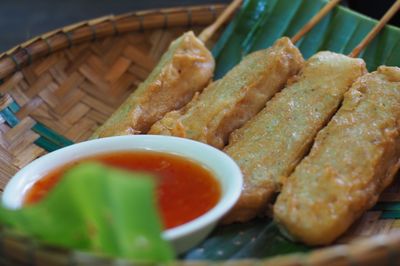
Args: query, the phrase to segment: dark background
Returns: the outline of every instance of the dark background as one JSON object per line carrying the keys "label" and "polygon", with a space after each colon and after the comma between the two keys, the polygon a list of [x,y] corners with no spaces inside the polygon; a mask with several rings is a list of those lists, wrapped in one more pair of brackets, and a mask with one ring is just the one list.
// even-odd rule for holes
{"label": "dark background", "polygon": [[[119,14],[137,10],[149,9],[166,7],[185,6],[215,3],[227,3],[231,1],[227,0],[0,0],[0,52],[7,50],[18,44],[38,35],[76,22],[111,14]],[[352,8],[360,11],[371,16],[379,18],[394,0],[349,0],[342,3],[347,4]],[[399,25],[399,14],[392,23]]]}

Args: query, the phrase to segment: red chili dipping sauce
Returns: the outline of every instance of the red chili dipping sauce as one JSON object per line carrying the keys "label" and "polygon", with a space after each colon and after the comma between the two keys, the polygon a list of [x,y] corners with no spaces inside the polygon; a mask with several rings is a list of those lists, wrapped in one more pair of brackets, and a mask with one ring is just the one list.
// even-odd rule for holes
{"label": "red chili dipping sauce", "polygon": [[157,187],[157,200],[163,222],[166,229],[172,228],[190,221],[200,216],[205,213],[216,205],[221,195],[221,189],[219,184],[210,171],[197,163],[179,156],[156,152],[141,151],[137,152],[122,152],[102,154],[80,160],[55,170],[51,172],[35,183],[27,193],[25,200],[25,204],[32,204],[42,199],[57,183],[66,170],[80,162],[89,161],[96,161],[101,162],[107,165],[132,171],[148,172],[156,177]]}

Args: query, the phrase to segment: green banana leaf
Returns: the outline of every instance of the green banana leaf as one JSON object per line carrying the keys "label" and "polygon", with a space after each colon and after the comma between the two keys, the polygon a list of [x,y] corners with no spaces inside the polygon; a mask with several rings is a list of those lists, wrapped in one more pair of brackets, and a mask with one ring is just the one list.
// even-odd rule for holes
{"label": "green banana leaf", "polygon": [[[215,77],[220,78],[231,68],[238,63],[243,56],[250,52],[270,47],[276,39],[282,36],[292,36],[315,14],[328,2],[323,0],[248,0],[223,34],[213,50],[213,54],[217,60]],[[377,22],[377,21],[340,6],[336,8],[324,18],[297,44],[306,59],[318,51],[325,50],[346,54],[350,53],[355,46],[361,41]],[[366,50],[362,52],[361,56],[366,62],[369,70],[373,70],[382,64],[400,66],[400,29],[392,26],[386,26],[382,31],[369,45]]]}
{"label": "green banana leaf", "polygon": [[[244,2],[242,8],[224,32],[212,51],[217,63],[215,78],[220,78],[235,65],[240,61],[243,56],[251,52],[269,47],[281,36],[293,36],[315,14],[328,2],[320,0],[249,0]],[[265,258],[295,252],[308,252],[310,248],[298,243],[294,243],[284,238],[272,220],[267,218],[262,218],[243,224],[234,224],[227,226],[219,226],[201,245],[182,256],[183,259],[192,260],[204,259],[219,260],[225,260],[243,258]],[[377,21],[352,11],[344,7],[337,7],[324,18],[304,37],[296,44],[307,59],[318,51],[327,50],[347,54],[360,42],[373,27]],[[392,26],[386,26],[381,32],[360,55],[366,62],[369,70],[375,70],[380,64],[400,66],[400,29]],[[381,203],[374,207],[382,211],[382,218],[400,218],[400,203]]]}
{"label": "green banana leaf", "polygon": [[153,181],[150,177],[114,169],[94,163],[86,163],[77,166],[66,174],[55,188],[39,203],[16,210],[10,210],[0,207],[0,222],[11,230],[23,236],[30,236],[43,243],[68,248],[92,252],[106,256],[123,258],[137,262],[164,262],[172,260],[174,256],[172,250],[161,236],[162,228],[155,202]]}
{"label": "green banana leaf", "polygon": [[220,73],[225,73],[237,63],[242,57],[242,41],[256,24],[264,14],[269,12],[266,9],[266,3],[269,0],[245,0],[243,3],[241,8],[236,16],[227,27],[224,33],[214,47],[213,50],[214,57],[218,58],[214,55],[220,55],[219,59],[216,63]]}
{"label": "green banana leaf", "polygon": [[246,223],[240,223],[224,226],[220,226],[199,246],[182,256],[182,259],[191,260],[227,260],[234,259],[257,258],[265,258],[274,256],[280,254],[285,254],[303,252],[308,252],[310,248],[302,244],[293,242],[285,238],[280,232],[276,224],[267,218],[264,219],[260,218]]}

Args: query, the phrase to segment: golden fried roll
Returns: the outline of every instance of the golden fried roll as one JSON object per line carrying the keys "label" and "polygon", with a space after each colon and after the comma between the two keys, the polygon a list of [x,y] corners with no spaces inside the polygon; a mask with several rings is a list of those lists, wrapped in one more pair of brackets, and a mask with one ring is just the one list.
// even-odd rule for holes
{"label": "golden fried roll", "polygon": [[205,46],[192,32],[187,32],[172,43],[167,51],[162,57],[159,63],[144,82],[138,87],[103,125],[94,134],[92,138],[141,133],[146,133],[154,122],[160,119],[168,112],[172,110],[179,109],[190,101],[195,93],[204,89],[210,81],[212,77],[215,65],[213,57],[209,50]]}
{"label": "golden fried roll", "polygon": [[221,79],[209,85],[201,94],[196,97],[186,106],[180,110],[170,112],[162,119],[153,125],[149,134],[172,135],[201,141],[222,149],[227,143],[229,134],[234,130],[240,127],[263,108],[266,102],[278,91],[282,89],[288,78],[297,73],[304,62],[301,54],[288,38],[280,38],[271,48],[255,52],[247,56]]}
{"label": "golden fried roll", "polygon": [[296,168],[292,175],[288,177],[274,207],[275,220],[292,236],[296,239],[311,245],[322,245],[331,243],[347,230],[350,226],[362,213],[370,208],[377,202],[379,195],[392,181],[394,175],[399,168],[400,146],[400,68],[392,67],[380,67],[377,71],[359,78],[345,95],[343,105],[325,128],[319,132],[310,153]]}
{"label": "golden fried roll", "polygon": [[314,138],[317,133],[329,120],[337,109],[343,98],[344,93],[349,89],[355,80],[366,72],[364,60],[351,58],[343,55],[330,52],[320,52],[309,59],[300,73],[291,80],[289,85],[269,101],[264,109],[240,129],[232,133],[229,144],[224,151],[237,162],[244,175],[244,185],[240,199],[231,211],[224,219],[225,223],[237,221],[243,222],[255,217],[256,215],[265,213],[267,205],[276,192],[280,191],[281,183],[281,177],[289,175],[311,146]]}

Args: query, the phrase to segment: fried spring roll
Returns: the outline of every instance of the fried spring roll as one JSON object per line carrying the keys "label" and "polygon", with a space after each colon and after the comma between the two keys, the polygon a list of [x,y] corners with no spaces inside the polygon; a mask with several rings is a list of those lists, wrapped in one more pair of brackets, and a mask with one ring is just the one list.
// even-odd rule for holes
{"label": "fried spring roll", "polygon": [[276,192],[280,191],[281,183],[281,177],[289,175],[311,146],[314,138],[317,133],[329,120],[337,109],[345,93],[356,79],[366,72],[365,63],[360,59],[355,59],[339,54],[328,52],[320,52],[309,59],[300,73],[292,79],[292,83],[271,99],[262,111],[240,129],[232,133],[229,144],[224,151],[237,162],[244,175],[244,186],[239,201],[223,220],[226,223],[237,221],[243,222],[255,217],[256,215],[265,213],[267,205]]}
{"label": "fried spring roll", "polygon": [[343,105],[325,128],[319,132],[310,153],[297,167],[292,175],[288,179],[274,207],[274,213],[276,221],[283,226],[288,233],[296,239],[311,245],[322,245],[331,243],[347,230],[350,226],[362,213],[370,208],[377,202],[379,195],[392,181],[394,175],[399,168],[400,146],[400,68],[392,67],[380,67],[377,71],[360,78],[345,95]]}
{"label": "fried spring roll", "polygon": [[200,40],[191,32],[187,32],[171,44],[168,50],[162,57],[159,63],[150,74],[148,78],[135,90],[107,121],[94,134],[92,138],[141,133],[146,133],[154,122],[160,119],[169,111],[181,108],[190,101],[195,93],[204,89],[210,81],[212,77],[215,65],[213,57],[210,52]]}
{"label": "fried spring roll", "polygon": [[240,127],[263,108],[266,102],[277,92],[282,89],[288,78],[297,73],[303,64],[303,59],[301,54],[288,38],[280,38],[271,48],[255,52],[247,56],[221,79],[209,85],[201,94],[196,97],[186,106],[180,110],[170,112],[162,119],[153,125],[149,133],[153,134],[170,135],[198,140],[218,148],[223,148],[227,143],[229,134],[234,130]]}

